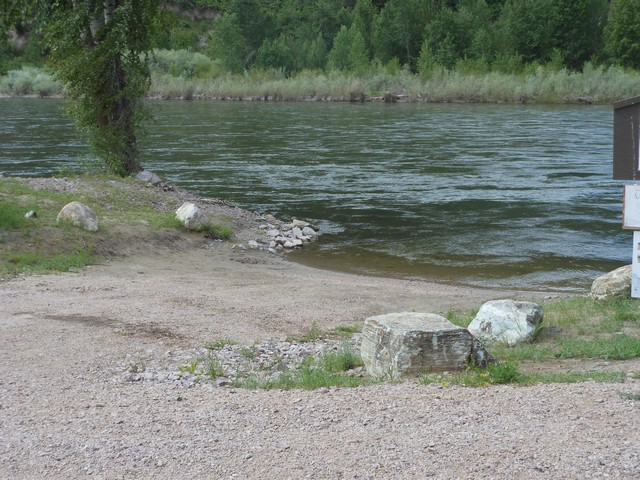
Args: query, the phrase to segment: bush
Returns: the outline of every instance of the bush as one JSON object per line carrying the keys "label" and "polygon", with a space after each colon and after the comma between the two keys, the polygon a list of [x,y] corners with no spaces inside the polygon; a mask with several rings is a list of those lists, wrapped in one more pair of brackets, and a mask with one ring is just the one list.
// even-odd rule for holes
{"label": "bush", "polygon": [[51,75],[39,68],[30,66],[24,66],[19,70],[11,70],[4,76],[0,78],[0,93],[10,95],[32,95],[36,94],[42,97],[53,95],[61,95],[63,92],[63,86],[55,80]]}

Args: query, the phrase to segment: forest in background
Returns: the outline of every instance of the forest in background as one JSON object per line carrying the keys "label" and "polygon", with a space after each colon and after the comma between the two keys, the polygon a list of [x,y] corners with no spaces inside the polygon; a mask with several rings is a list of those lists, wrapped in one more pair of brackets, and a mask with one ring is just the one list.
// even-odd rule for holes
{"label": "forest in background", "polygon": [[[166,98],[326,98],[347,100],[388,96],[429,101],[556,102],[600,103],[640,94],[640,0],[372,0],[175,0],[168,3],[154,36],[151,96]],[[29,30],[29,25],[16,25],[13,37],[3,40],[0,52],[0,93],[49,95],[61,93],[61,88],[46,74],[47,46],[39,41],[38,32]]]}

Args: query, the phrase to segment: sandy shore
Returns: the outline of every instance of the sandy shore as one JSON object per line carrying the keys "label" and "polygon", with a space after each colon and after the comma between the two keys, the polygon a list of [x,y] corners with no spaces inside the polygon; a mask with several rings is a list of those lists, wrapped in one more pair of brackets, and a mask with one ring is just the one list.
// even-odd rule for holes
{"label": "sandy shore", "polygon": [[619,394],[640,392],[640,384],[633,380],[623,385],[584,384],[468,389],[459,387],[423,386],[410,382],[357,388],[314,391],[250,391],[210,386],[182,387],[157,383],[123,382],[118,373],[133,354],[159,362],[177,348],[199,347],[210,340],[229,338],[245,343],[300,333],[315,323],[322,329],[361,322],[369,315],[408,310],[436,312],[477,307],[490,298],[540,298],[532,293],[481,290],[416,281],[364,277],[311,269],[262,252],[233,250],[227,242],[189,251],[167,251],[129,257],[75,273],[26,277],[0,284],[0,478],[12,478],[200,478],[640,478],[640,424],[637,402]]}

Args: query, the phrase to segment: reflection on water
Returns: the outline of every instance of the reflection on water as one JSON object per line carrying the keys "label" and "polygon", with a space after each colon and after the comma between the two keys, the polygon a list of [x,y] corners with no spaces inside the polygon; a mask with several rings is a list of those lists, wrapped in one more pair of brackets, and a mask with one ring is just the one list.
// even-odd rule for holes
{"label": "reflection on water", "polygon": [[[154,102],[155,119],[143,144],[146,165],[175,183],[204,195],[222,197],[253,210],[307,219],[320,224],[324,233],[317,245],[291,257],[306,263],[367,273],[425,277],[480,285],[563,290],[586,289],[596,274],[617,267],[631,258],[631,235],[620,230],[622,184],[611,180],[612,108],[590,107],[463,105],[417,105],[285,103]],[[0,172],[42,175],[76,162],[75,157],[84,150],[70,126],[58,114],[59,101],[0,100],[9,114],[0,119]]]}

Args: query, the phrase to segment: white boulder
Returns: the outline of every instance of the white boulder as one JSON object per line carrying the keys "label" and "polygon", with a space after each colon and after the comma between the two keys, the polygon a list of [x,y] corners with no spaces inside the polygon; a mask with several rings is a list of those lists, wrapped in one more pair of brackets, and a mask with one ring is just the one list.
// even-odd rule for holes
{"label": "white boulder", "polygon": [[68,222],[85,230],[90,231],[98,231],[98,223],[96,215],[91,208],[77,201],[73,201],[63,207],[57,217],[57,222]]}
{"label": "white boulder", "polygon": [[629,298],[631,293],[632,273],[632,265],[626,265],[601,276],[594,281],[592,285],[590,295],[597,300],[604,300],[617,297],[624,298]]}
{"label": "white boulder", "polygon": [[484,303],[468,327],[469,332],[486,344],[505,343],[512,346],[520,342],[533,340],[543,321],[543,310],[537,303],[508,300],[495,300]]}
{"label": "white boulder", "polygon": [[181,205],[176,212],[176,217],[188,230],[201,230],[208,226],[208,221],[204,213],[193,203],[186,202]]}

